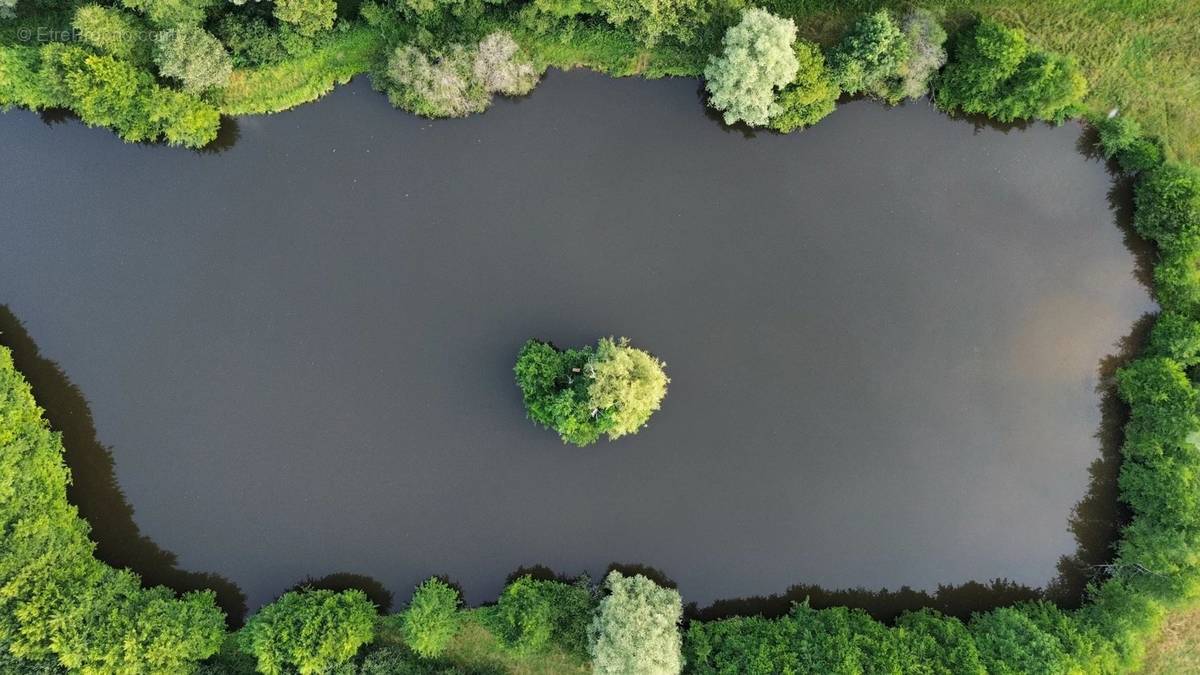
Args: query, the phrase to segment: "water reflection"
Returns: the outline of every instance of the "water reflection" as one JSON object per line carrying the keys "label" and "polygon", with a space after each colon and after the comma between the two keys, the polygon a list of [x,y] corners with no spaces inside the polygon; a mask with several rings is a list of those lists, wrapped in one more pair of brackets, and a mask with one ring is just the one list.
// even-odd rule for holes
{"label": "water reflection", "polygon": [[91,537],[96,543],[96,557],[113,567],[130,569],[139,574],[146,585],[164,585],[178,592],[207,589],[215,590],[218,605],[226,612],[230,625],[239,627],[246,613],[246,598],[236,584],[216,574],[187,571],[180,568],[175,554],[165,550],[140,533],[133,517],[134,513],[116,479],[111,450],[99,441],[88,404],[82,393],[55,362],[41,356],[36,345],[24,327],[6,305],[0,305],[0,344],[11,349],[16,368],[24,374],[51,427],[62,434],[66,463],[70,469],[72,482],[68,486],[68,497],[91,527]]}

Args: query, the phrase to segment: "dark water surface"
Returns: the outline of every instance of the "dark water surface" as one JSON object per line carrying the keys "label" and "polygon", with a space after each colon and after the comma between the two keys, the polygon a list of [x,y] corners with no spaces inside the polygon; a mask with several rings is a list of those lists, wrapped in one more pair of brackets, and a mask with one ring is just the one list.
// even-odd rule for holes
{"label": "dark water surface", "polygon": [[[291,113],[239,120],[237,142],[219,154],[130,145],[74,122],[50,126],[29,112],[0,116],[2,342],[15,346],[56,426],[65,429],[77,480],[72,496],[95,527],[102,557],[181,588],[218,583],[253,609],[303,578],[339,573],[366,575],[405,600],[411,585],[434,573],[459,581],[472,604],[493,599],[508,573],[524,564],[598,575],[612,561],[650,565],[672,578],[690,602],[785,591],[793,583],[899,589],[1006,578],[1017,595],[1106,554],[1115,516],[1112,445],[1121,414],[1102,384],[1151,305],[1120,226],[1122,195],[1100,161],[1081,155],[1079,126],[981,129],[918,104],[890,110],[868,102],[849,103],[813,130],[787,137],[726,131],[702,112],[695,81],[614,80],[580,72],[552,74],[532,96],[466,120],[431,122],[394,111],[361,81]],[[638,436],[577,450],[525,420],[510,370],[518,347],[530,336],[576,345],[623,334],[666,360],[672,384],[663,408]]]}

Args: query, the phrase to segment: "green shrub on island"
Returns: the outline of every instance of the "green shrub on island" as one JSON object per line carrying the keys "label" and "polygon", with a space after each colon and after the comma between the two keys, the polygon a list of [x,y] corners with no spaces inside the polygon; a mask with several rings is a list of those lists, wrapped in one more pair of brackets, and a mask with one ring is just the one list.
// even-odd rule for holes
{"label": "green shrub on island", "polygon": [[514,369],[528,416],[539,425],[556,430],[565,442],[581,446],[589,445],[604,435],[613,440],[640,430],[659,407],[666,394],[669,379],[664,372],[665,364],[643,350],[632,347],[627,339],[603,338],[596,347],[561,350],[546,342],[531,339],[522,347]]}
{"label": "green shrub on island", "polygon": [[590,628],[592,668],[595,675],[675,675],[682,670],[680,623],[682,616],[681,598],[676,590],[661,587],[640,574],[627,577],[615,570],[609,573],[603,584],[604,593]]}
{"label": "green shrub on island", "polygon": [[267,675],[297,672],[303,675],[317,675],[329,672],[351,661],[362,646],[373,640],[377,609],[360,590],[337,591],[306,589],[286,593],[276,601],[260,609],[238,633],[238,643],[242,651],[255,657],[258,671]]}
{"label": "green shrub on island", "polygon": [[458,611],[461,600],[457,590],[438,578],[430,578],[417,587],[409,605],[402,614],[402,630],[407,645],[420,657],[430,659],[440,656],[458,631],[461,622]]}

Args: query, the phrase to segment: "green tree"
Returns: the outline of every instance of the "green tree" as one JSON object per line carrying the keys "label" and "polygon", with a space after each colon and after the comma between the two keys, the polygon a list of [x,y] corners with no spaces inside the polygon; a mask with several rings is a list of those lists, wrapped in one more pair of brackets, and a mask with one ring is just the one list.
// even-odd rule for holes
{"label": "green tree", "polygon": [[829,58],[830,70],[841,89],[850,94],[867,93],[889,101],[897,101],[903,94],[901,70],[909,60],[910,46],[903,32],[889,11],[882,9],[857,20],[847,33],[831,52]]}
{"label": "green tree", "polygon": [[1147,353],[1151,355],[1164,356],[1185,367],[1200,364],[1200,322],[1180,313],[1172,311],[1166,311],[1158,316],[1151,332]]}
{"label": "green tree", "polygon": [[503,643],[521,653],[534,654],[542,652],[552,644],[581,658],[586,658],[588,645],[587,631],[592,618],[595,602],[585,579],[575,585],[555,581],[536,580],[528,576],[523,576],[509,584],[501,595],[490,616],[490,622],[497,636]]}
{"label": "green tree", "polygon": [[660,587],[642,575],[627,577],[614,570],[605,578],[604,587],[606,593],[599,602],[598,611],[590,630],[592,641],[591,653],[594,673],[598,675],[673,675],[680,672],[683,664],[679,626],[682,616],[681,600],[677,591]]}
{"label": "green tree", "polygon": [[944,616],[933,610],[925,609],[915,612],[904,613],[896,622],[896,630],[902,631],[907,651],[920,665],[908,672],[921,675],[986,675],[976,644],[966,626],[956,618]]}
{"label": "green tree", "polygon": [[775,94],[796,79],[798,65],[792,45],[796,36],[796,28],[793,20],[780,18],[763,9],[754,8],[743,11],[740,23],[729,28],[723,39],[721,53],[710,58],[704,73],[710,106],[722,112],[726,125],[741,121],[754,126],[767,125],[772,116],[780,113]]}
{"label": "green tree", "polygon": [[1141,176],[1136,184],[1134,199],[1135,203],[1134,222],[1135,229],[1144,237],[1155,240],[1162,247],[1169,250],[1194,250],[1200,247],[1200,169],[1190,166],[1175,164],[1167,164]]}
{"label": "green tree", "polygon": [[417,654],[423,658],[436,658],[442,654],[457,632],[461,621],[458,611],[460,601],[459,592],[438,578],[430,578],[417,587],[408,607],[403,613],[402,630],[406,643]]}
{"label": "green tree", "polygon": [[280,21],[290,24],[301,34],[310,36],[331,29],[335,21],[337,5],[336,0],[275,0],[274,16]]}
{"label": "green tree", "polygon": [[894,96],[900,96],[912,99],[922,98],[928,92],[931,79],[946,62],[947,54],[943,46],[948,36],[935,15],[926,9],[916,8],[907,12],[902,21],[902,30],[908,46],[907,57],[900,66],[897,73],[900,80],[898,88],[888,93]]}
{"label": "green tree", "polygon": [[647,423],[651,414],[659,408],[669,382],[664,370],[665,365],[646,352],[630,346],[626,338],[617,341],[603,338],[596,348],[560,351],[551,344],[535,340],[527,341],[518,356],[515,371],[529,417],[542,426],[555,429],[565,442],[584,447],[606,434],[610,441],[635,432]]}
{"label": "green tree", "polygon": [[983,614],[974,614],[970,627],[984,665],[988,673],[995,675],[1052,675],[1074,672],[1075,664],[1056,637],[1044,630],[1017,608],[1002,607]]}
{"label": "green tree", "polygon": [[228,83],[232,70],[232,62],[229,54],[218,39],[198,26],[185,25],[160,32],[155,39],[155,60],[162,75],[179,80],[186,91],[197,93],[208,89],[224,87]]}
{"label": "green tree", "polygon": [[609,22],[617,26],[628,26],[646,47],[653,47],[664,39],[672,39],[679,43],[687,45],[695,42],[699,28],[705,25],[711,17],[710,0],[595,0],[597,7]]}
{"label": "green tree", "polygon": [[981,113],[1003,122],[1034,118],[1059,122],[1082,111],[1082,99],[1086,93],[1086,82],[1074,61],[1056,54],[1039,51],[1031,47],[1024,33],[989,19],[982,19],[966,31],[957,42],[953,57],[940,78],[936,94],[938,104],[948,110],[960,109],[968,113]]}
{"label": "green tree", "polygon": [[797,40],[794,48],[798,67],[796,77],[776,97],[776,112],[770,119],[770,125],[777,130],[786,133],[815,124],[834,110],[840,91],[827,70],[824,57],[817,45],[805,40]]}
{"label": "green tree", "polygon": [[1162,147],[1155,141],[1145,136],[1139,124],[1133,118],[1123,115],[1101,119],[1095,124],[1099,137],[1099,146],[1106,159],[1116,159],[1123,171],[1130,173],[1149,171],[1162,165],[1164,161]]}
{"label": "green tree", "polygon": [[217,0],[121,0],[122,4],[126,7],[143,13],[152,24],[162,27],[170,27],[187,24],[200,24],[205,21],[208,10],[217,3]]}
{"label": "green tree", "polygon": [[118,59],[141,65],[149,64],[151,52],[147,28],[136,16],[117,8],[93,4],[77,7],[72,22],[72,26],[82,41]]}
{"label": "green tree", "polygon": [[669,380],[664,371],[664,364],[647,352],[630,346],[627,337],[617,342],[609,338],[600,339],[595,355],[584,368],[590,381],[588,387],[588,403],[593,409],[606,412],[610,422],[605,431],[611,441],[624,435],[635,433],[647,423],[651,415],[660,408]]}
{"label": "green tree", "polygon": [[321,674],[350,661],[363,645],[373,641],[376,609],[361,590],[349,590],[338,593],[327,590],[307,589],[289,592],[254,615],[237,635],[240,649],[256,658],[259,671],[268,675],[278,675],[293,669],[303,675]]}

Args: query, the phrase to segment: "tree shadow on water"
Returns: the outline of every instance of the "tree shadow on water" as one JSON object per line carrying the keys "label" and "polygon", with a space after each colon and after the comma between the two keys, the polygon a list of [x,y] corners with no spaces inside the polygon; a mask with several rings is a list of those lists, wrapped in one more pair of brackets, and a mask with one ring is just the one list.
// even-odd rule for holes
{"label": "tree shadow on water", "polygon": [[96,544],[95,557],[113,567],[130,569],[139,574],[146,586],[163,585],[181,593],[196,590],[211,589],[216,593],[217,603],[226,613],[231,627],[240,627],[246,612],[246,597],[234,583],[216,574],[180,570],[176,555],[163,549],[139,531],[133,511],[117,482],[111,450],[98,440],[89,405],[82,393],[55,362],[41,356],[35,343],[24,327],[6,305],[0,305],[0,344],[11,349],[16,367],[31,385],[33,393],[52,429],[61,433],[65,451],[64,459],[72,474],[67,496],[91,527],[91,538]]}

